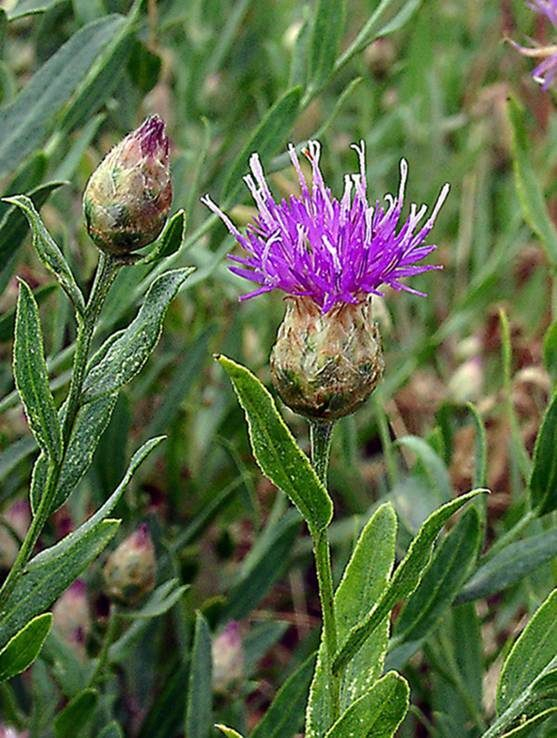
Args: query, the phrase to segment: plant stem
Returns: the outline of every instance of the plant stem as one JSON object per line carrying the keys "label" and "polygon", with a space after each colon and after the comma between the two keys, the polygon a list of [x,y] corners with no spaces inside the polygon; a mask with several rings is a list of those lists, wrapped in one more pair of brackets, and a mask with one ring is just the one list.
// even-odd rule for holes
{"label": "plant stem", "polygon": [[108,663],[110,647],[114,639],[116,633],[118,621],[118,613],[116,604],[112,603],[110,608],[106,630],[103,639],[100,651],[97,658],[97,663],[89,683],[90,687],[95,685],[101,677],[104,670]]}
{"label": "plant stem", "polygon": [[30,526],[24,538],[14,563],[0,590],[0,610],[14,589],[18,579],[30,558],[39,537],[48,519],[56,493],[60,473],[79,407],[80,396],[85,376],[90,347],[96,322],[109,289],[116,275],[120,261],[101,252],[94,281],[84,315],[78,318],[78,328],[72,375],[63,418],[62,430],[64,453],[59,463],[49,462],[45,484]]}
{"label": "plant stem", "polygon": [[[331,565],[330,548],[327,529],[318,531],[310,529],[313,542],[314,555],[316,567],[323,621],[323,636],[326,654],[326,671],[331,714],[331,725],[338,719],[340,712],[340,676],[333,674],[332,665],[338,646],[336,622],[334,607],[334,592]],[[312,463],[320,480],[326,485],[333,423],[320,421],[310,421],[310,438]]]}

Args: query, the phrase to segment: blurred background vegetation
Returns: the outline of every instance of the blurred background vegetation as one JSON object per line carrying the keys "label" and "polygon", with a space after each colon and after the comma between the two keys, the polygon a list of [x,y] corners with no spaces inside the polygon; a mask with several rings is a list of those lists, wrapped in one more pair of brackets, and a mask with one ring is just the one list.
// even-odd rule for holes
{"label": "blurred background vegetation", "polygon": [[[397,189],[399,159],[409,161],[408,198],[430,204],[446,180],[453,189],[432,234],[438,250],[432,258],[445,269],[418,277],[412,285],[429,293],[427,299],[392,293],[374,307],[386,348],[386,374],[378,394],[354,417],[344,418],[335,431],[330,479],[337,512],[332,531],[339,575],[358,530],[381,500],[391,499],[399,512],[401,552],[426,515],[445,500],[478,484],[488,484],[486,547],[523,519],[533,444],[557,369],[555,276],[549,216],[518,196],[512,167],[528,136],[529,160],[554,212],[557,126],[552,93],[542,93],[529,76],[530,65],[504,38],[550,40],[548,27],[520,0],[432,0],[388,3],[388,13],[356,49],[352,45],[378,6],[377,0],[348,0],[344,27],[337,18],[341,64],[320,68],[309,52],[316,3],[287,0],[153,0],[133,6],[125,0],[4,0],[0,24],[0,172],[4,195],[31,191],[48,225],[86,286],[98,257],[83,228],[80,193],[102,156],[146,115],[156,112],[167,121],[171,138],[175,209],[185,208],[188,220],[186,246],[174,259],[175,265],[194,264],[198,269],[170,309],[162,339],[146,370],[122,396],[87,477],[67,505],[53,517],[44,545],[73,528],[116,487],[134,447],[163,431],[169,438],[138,473],[120,511],[127,532],[147,520],[156,543],[161,581],[172,575],[191,587],[180,601],[160,619],[138,619],[117,639],[103,710],[122,724],[126,735],[171,737],[183,733],[193,614],[200,607],[217,635],[229,620],[239,620],[244,652],[242,674],[214,700],[215,718],[246,731],[257,723],[286,675],[318,646],[319,610],[309,542],[297,515],[255,469],[242,414],[225,377],[210,355],[218,350],[244,363],[268,383],[268,356],[284,309],[280,293],[238,304],[248,285],[227,271],[225,254],[234,246],[223,226],[198,200],[206,192],[230,210],[236,223],[245,224],[254,212],[242,179],[250,152],[259,150],[277,195],[297,190],[285,148],[316,136],[323,143],[322,168],[334,193],[341,195],[344,173],[357,170],[351,142],[366,142],[369,184],[378,198]],[[535,569],[468,596],[468,602],[450,607],[446,598],[412,653],[393,650],[390,657],[411,682],[413,707],[400,736],[476,736],[492,715],[501,647],[555,584],[555,535]],[[13,387],[10,363],[17,273],[38,291],[55,388],[67,382],[74,328],[68,305],[31,251],[23,218],[0,202],[0,396],[0,502],[5,510],[25,495],[34,451]],[[49,648],[25,678],[0,692],[0,716],[18,725],[22,711],[32,709],[35,735],[47,734],[53,712],[76,688]],[[121,272],[104,311],[104,334],[128,321],[145,289],[148,266]],[[87,637],[87,653],[96,654],[105,625],[106,601],[100,591],[98,564],[86,574],[93,624]],[[307,449],[306,422],[285,411],[288,422]],[[523,529],[531,536],[552,530],[550,516]],[[513,133],[506,106],[510,95],[518,102],[514,123],[526,130]],[[291,716],[301,731],[303,707]]]}

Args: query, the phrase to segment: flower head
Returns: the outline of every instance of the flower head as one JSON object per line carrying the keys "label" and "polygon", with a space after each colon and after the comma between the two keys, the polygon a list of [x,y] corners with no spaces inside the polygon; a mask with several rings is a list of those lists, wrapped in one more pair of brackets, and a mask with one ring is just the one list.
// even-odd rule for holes
{"label": "flower head", "polygon": [[[542,89],[547,90],[554,80],[557,74],[557,45],[553,45],[532,47],[524,47],[511,40],[512,45],[523,55],[542,60],[532,71],[532,78],[543,87]],[[530,8],[539,14],[546,16],[549,21],[557,28],[557,0],[532,0],[527,3]]]}
{"label": "flower head", "polygon": [[336,305],[363,303],[371,294],[382,295],[381,285],[389,285],[395,289],[422,294],[404,284],[401,279],[440,267],[420,264],[436,247],[425,242],[450,188],[446,183],[426,220],[427,206],[411,204],[409,216],[402,217],[408,167],[403,159],[400,166],[401,175],[398,195],[385,195],[385,204],[368,200],[364,142],[353,146],[359,158],[359,173],[345,176],[345,189],[341,200],[335,198],[324,182],[319,165],[320,143],[311,140],[305,153],[312,166],[312,184],[308,186],[294,146],[289,147],[290,157],[298,177],[301,194],[276,202],[267,184],[259,157],[254,153],[250,159],[251,174],[244,178],[258,208],[259,213],[243,235],[223,211],[207,196],[201,200],[221,218],[243,249],[246,255],[229,255],[234,264],[231,271],[258,284],[258,288],[240,299],[245,299],[276,289],[297,297],[309,297],[325,314]]}
{"label": "flower head", "polygon": [[165,122],[155,115],[146,119],[140,127],[133,131],[108,153],[89,180],[83,197],[85,217],[89,234],[97,246],[103,250],[117,254],[128,254],[154,241],[162,230],[169,213],[172,197],[172,188],[169,166],[169,143],[165,130]]}
{"label": "flower head", "polygon": [[147,524],[141,524],[134,532],[125,539],[109,556],[104,566],[103,573],[106,593],[113,600],[129,605],[134,605],[154,588],[156,576],[156,563],[155,550]]}

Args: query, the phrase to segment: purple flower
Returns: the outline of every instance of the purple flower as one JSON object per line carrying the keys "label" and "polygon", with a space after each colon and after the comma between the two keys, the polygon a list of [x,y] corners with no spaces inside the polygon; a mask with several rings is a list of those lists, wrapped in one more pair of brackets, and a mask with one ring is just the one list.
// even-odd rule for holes
{"label": "purple flower", "polygon": [[258,154],[253,154],[250,159],[251,174],[244,179],[258,207],[258,215],[243,234],[207,195],[201,200],[220,217],[246,254],[228,256],[236,264],[231,271],[258,284],[259,288],[241,297],[246,299],[278,288],[289,295],[310,297],[326,314],[335,305],[362,303],[370,294],[381,295],[380,285],[388,285],[395,289],[423,295],[400,281],[404,278],[441,267],[418,264],[437,247],[424,243],[449,190],[449,185],[445,184],[428,218],[422,223],[428,207],[411,204],[409,216],[402,217],[408,166],[404,159],[400,165],[400,182],[398,195],[385,195],[386,205],[376,201],[372,206],[368,200],[364,142],[353,146],[359,158],[359,173],[345,176],[345,189],[341,200],[336,199],[325,184],[319,167],[320,143],[310,140],[305,154],[312,166],[312,186],[308,185],[301,168],[294,145],[289,146],[290,157],[298,177],[301,193],[276,202],[269,189]]}
{"label": "purple flower", "polygon": [[[554,80],[557,74],[557,45],[553,45],[531,48],[522,46],[511,40],[512,45],[522,54],[526,56],[543,60],[534,68],[532,74],[533,79],[542,86],[542,89],[547,90]],[[553,26],[557,27],[557,0],[532,0],[527,3],[530,8],[539,14],[546,16]]]}

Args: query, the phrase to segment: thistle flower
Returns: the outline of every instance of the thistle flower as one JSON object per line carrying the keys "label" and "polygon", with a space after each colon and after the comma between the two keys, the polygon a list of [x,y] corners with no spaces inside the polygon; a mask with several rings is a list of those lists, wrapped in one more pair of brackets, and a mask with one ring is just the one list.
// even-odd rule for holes
{"label": "thistle flower", "polygon": [[114,148],[110,151],[90,177],[83,197],[84,213],[89,234],[100,250],[119,255],[126,255],[154,241],[161,232],[168,216],[172,198],[172,189],[169,166],[169,144],[163,120],[155,115],[146,119],[140,127],[129,134]]}
{"label": "thistle flower", "polygon": [[369,295],[382,295],[380,287],[385,284],[395,289],[422,294],[403,283],[401,279],[440,267],[418,264],[435,249],[435,245],[424,245],[450,187],[445,184],[434,207],[425,223],[419,225],[427,211],[427,207],[412,204],[407,219],[402,219],[408,167],[403,159],[400,166],[401,179],[397,196],[386,195],[386,207],[378,201],[372,206],[368,200],[364,142],[353,146],[359,157],[359,174],[346,175],[344,194],[338,201],[325,184],[319,167],[320,145],[317,141],[309,141],[306,155],[312,165],[313,183],[310,189],[301,168],[295,148],[289,147],[290,158],[298,176],[301,194],[276,202],[268,187],[258,155],[254,153],[250,160],[251,174],[244,178],[258,207],[259,214],[243,235],[208,195],[202,198],[203,202],[220,217],[245,252],[245,256],[229,255],[236,264],[230,268],[236,274],[256,283],[260,286],[240,299],[247,299],[278,288],[290,296],[309,297],[325,314],[336,305],[363,303]]}
{"label": "thistle flower", "polygon": [[[547,90],[554,80],[557,73],[557,45],[553,45],[532,47],[524,47],[511,40],[511,43],[522,55],[542,60],[540,62],[531,73],[534,80],[541,85],[542,89]],[[550,21],[553,26],[557,28],[557,0],[533,0],[527,3],[530,8],[537,13],[544,16]]]}
{"label": "thistle flower", "polygon": [[364,142],[353,146],[358,155],[359,173],[345,176],[344,194],[339,201],[324,182],[319,165],[320,143],[311,140],[305,153],[312,166],[312,185],[308,185],[294,147],[289,147],[290,157],[299,181],[300,195],[276,202],[268,187],[258,155],[254,153],[250,160],[251,174],[244,178],[258,207],[258,215],[243,235],[223,211],[206,195],[202,201],[220,217],[243,249],[244,255],[231,255],[233,273],[257,283],[258,288],[239,299],[247,299],[275,289],[283,291],[289,298],[286,314],[271,357],[272,380],[284,402],[298,413],[313,418],[332,420],[352,412],[367,399],[380,380],[383,364],[379,331],[371,321],[370,295],[383,296],[382,285],[423,295],[404,283],[403,279],[440,267],[421,263],[436,247],[425,243],[450,187],[445,183],[426,221],[427,206],[411,204],[408,217],[402,218],[408,169],[406,161],[400,163],[400,183],[397,195],[385,195],[386,204],[368,200]]}
{"label": "thistle flower", "polygon": [[155,551],[147,524],[142,524],[115,549],[108,558],[103,571],[106,593],[112,599],[127,605],[133,605],[153,589],[155,584],[156,566]]}

